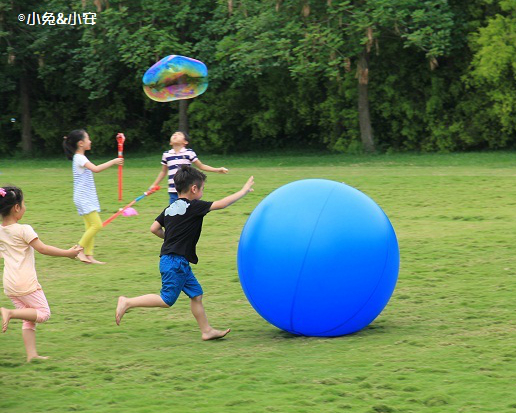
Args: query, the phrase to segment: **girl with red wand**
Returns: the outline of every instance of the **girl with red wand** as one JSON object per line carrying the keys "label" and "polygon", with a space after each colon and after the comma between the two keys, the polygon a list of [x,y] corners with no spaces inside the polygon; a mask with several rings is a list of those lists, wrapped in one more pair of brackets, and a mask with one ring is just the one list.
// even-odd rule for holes
{"label": "girl with red wand", "polygon": [[73,160],[73,170],[74,186],[73,199],[79,214],[84,219],[86,230],[78,244],[85,250],[80,252],[77,258],[86,263],[105,264],[95,259],[93,255],[95,234],[102,229],[102,222],[99,215],[100,210],[100,206],[93,177],[93,173],[99,173],[115,165],[123,165],[125,159],[121,158],[116,158],[102,164],[96,165],[89,161],[85,154],[85,152],[91,149],[92,143],[88,134],[84,129],[71,131],[64,139],[63,146],[68,159]]}

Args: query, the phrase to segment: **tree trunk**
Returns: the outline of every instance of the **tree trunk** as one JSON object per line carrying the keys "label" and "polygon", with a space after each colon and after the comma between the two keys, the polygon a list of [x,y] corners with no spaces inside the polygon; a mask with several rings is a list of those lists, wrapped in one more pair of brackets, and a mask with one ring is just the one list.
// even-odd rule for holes
{"label": "tree trunk", "polygon": [[369,52],[365,47],[363,51],[359,56],[358,63],[358,103],[359,121],[361,138],[364,151],[370,153],[375,152],[375,146],[373,138],[373,133],[370,116],[368,92],[368,68]]}
{"label": "tree trunk", "polygon": [[20,80],[20,96],[22,116],[22,150],[24,154],[30,154],[33,148],[32,145],[31,122],[29,87],[27,75],[22,74]]}
{"label": "tree trunk", "polygon": [[187,100],[180,100],[179,103],[179,130],[189,133],[189,128],[187,111],[189,103],[189,101]]}
{"label": "tree trunk", "polygon": [[[189,134],[189,125],[187,111],[190,102],[186,99],[179,101],[179,130],[183,131]],[[186,43],[186,35],[185,33],[186,29],[184,29],[179,32],[179,36],[180,44]],[[228,0],[228,9],[230,16],[233,10],[233,0]],[[178,84],[183,84],[187,83],[185,76],[180,76],[178,80]]]}

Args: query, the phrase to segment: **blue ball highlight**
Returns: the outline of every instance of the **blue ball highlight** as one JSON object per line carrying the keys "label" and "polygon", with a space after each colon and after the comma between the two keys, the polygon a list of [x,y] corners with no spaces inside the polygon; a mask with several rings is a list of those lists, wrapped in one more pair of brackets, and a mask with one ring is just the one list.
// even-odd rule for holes
{"label": "blue ball highlight", "polygon": [[290,183],[279,188],[266,197],[254,210],[243,228],[238,249],[238,270],[243,291],[254,309],[268,322],[281,329],[296,335],[330,337],[351,334],[369,325],[381,312],[388,302],[396,285],[399,268],[399,248],[394,230],[387,216],[373,200],[361,192],[343,183],[320,179],[308,179]]}

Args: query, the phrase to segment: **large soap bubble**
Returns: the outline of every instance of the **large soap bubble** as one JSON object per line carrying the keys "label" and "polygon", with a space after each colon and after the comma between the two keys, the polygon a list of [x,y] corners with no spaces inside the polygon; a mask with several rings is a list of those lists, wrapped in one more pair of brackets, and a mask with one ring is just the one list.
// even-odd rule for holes
{"label": "large soap bubble", "polygon": [[179,100],[195,98],[205,92],[208,86],[208,71],[206,65],[202,62],[192,58],[176,55],[170,55],[160,60],[147,70],[143,77],[143,87],[147,96],[153,100],[160,102],[167,102]]}

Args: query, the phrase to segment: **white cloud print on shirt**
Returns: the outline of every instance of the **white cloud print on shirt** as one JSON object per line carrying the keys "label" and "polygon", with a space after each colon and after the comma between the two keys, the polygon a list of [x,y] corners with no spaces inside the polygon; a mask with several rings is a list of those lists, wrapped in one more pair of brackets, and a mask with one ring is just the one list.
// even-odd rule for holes
{"label": "white cloud print on shirt", "polygon": [[187,209],[190,205],[190,204],[181,199],[177,200],[172,204],[165,210],[165,215],[168,216],[183,215],[186,213]]}

